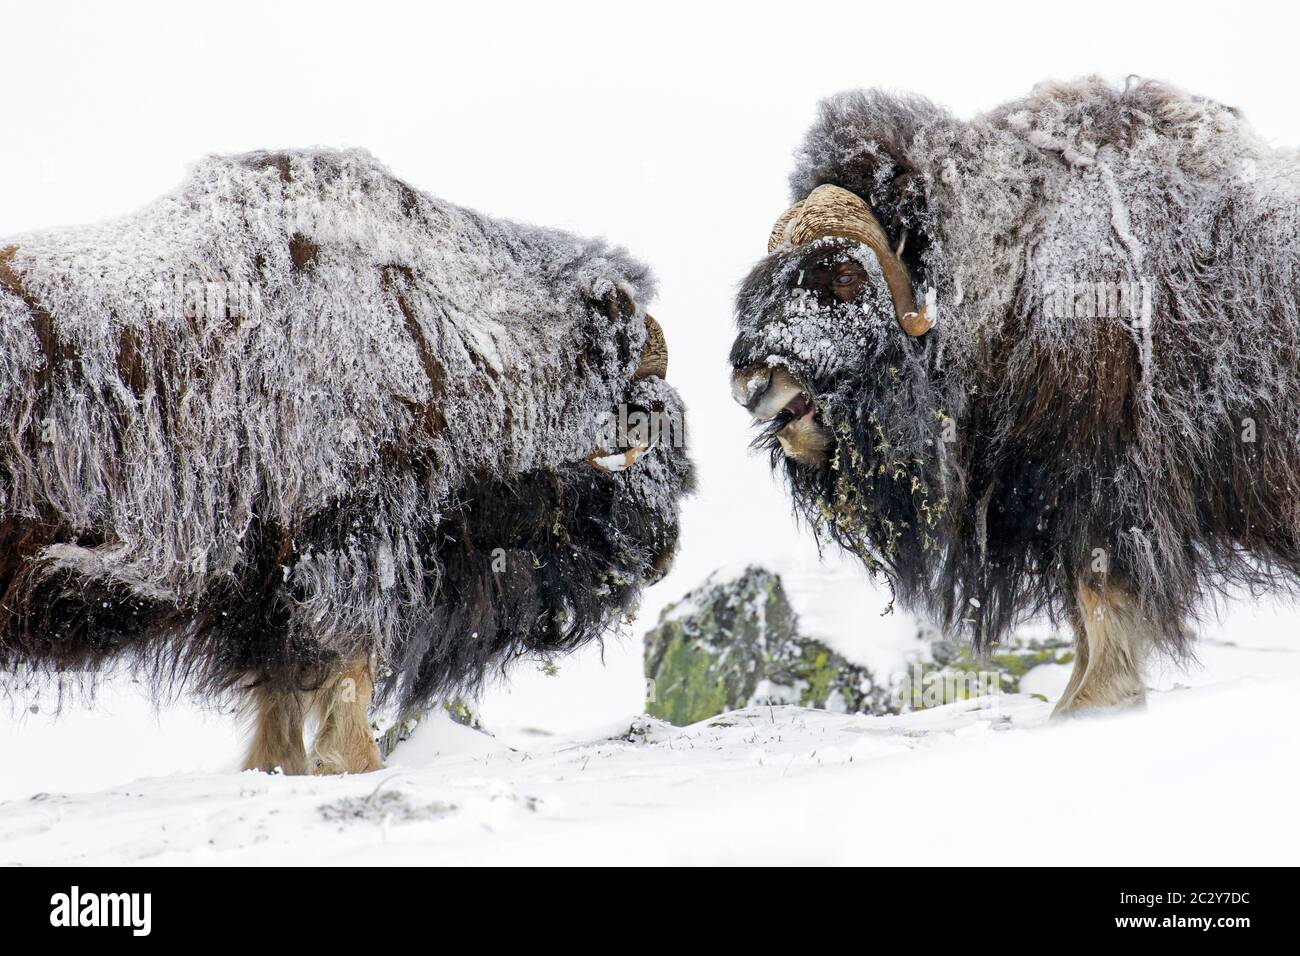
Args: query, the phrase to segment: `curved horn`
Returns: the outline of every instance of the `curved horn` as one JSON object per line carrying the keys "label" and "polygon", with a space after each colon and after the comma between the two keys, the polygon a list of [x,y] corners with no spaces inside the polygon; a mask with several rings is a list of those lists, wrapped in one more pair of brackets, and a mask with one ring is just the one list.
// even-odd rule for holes
{"label": "curved horn", "polygon": [[634,381],[650,376],[666,378],[668,357],[666,341],[662,328],[652,316],[645,314],[647,333],[639,365],[633,377]]}
{"label": "curved horn", "polygon": [[[773,230],[774,241],[779,229],[792,245],[801,246],[821,238],[836,236],[849,238],[868,246],[876,256],[891,296],[899,324],[909,336],[925,334],[932,326],[923,309],[917,310],[910,275],[898,254],[891,249],[886,235],[867,204],[853,192],[826,183],[814,189],[805,200],[788,210]],[[770,241],[769,252],[774,248]]]}
{"label": "curved horn", "polygon": [[790,226],[796,220],[803,208],[805,202],[801,201],[791,207],[776,221],[771,232],[768,243],[768,254],[790,242]]}

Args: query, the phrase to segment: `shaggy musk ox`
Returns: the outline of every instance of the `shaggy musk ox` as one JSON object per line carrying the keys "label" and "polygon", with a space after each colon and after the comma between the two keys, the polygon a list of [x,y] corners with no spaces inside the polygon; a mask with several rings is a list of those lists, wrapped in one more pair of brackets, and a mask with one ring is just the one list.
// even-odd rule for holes
{"label": "shaggy musk ox", "polygon": [[[159,693],[187,686],[205,694],[246,693],[257,720],[247,766],[298,772],[364,771],[380,765],[365,712],[373,691],[407,709],[479,683],[489,668],[521,655],[564,651],[602,634],[666,568],[677,538],[678,501],[692,483],[680,431],[682,406],[667,383],[663,335],[644,309],[654,289],[646,269],[617,249],[556,231],[490,219],[414,191],[363,152],[306,151],[209,158],[174,192],[136,214],[106,225],[21,235],[0,245],[0,665],[22,682],[85,673],[120,659],[146,673]],[[630,409],[675,423],[671,436],[621,435],[610,417]],[[306,754],[301,728],[312,711],[320,722],[314,753]]]}
{"label": "shaggy musk ox", "polygon": [[1142,659],[1152,650],[1185,656],[1201,601],[1232,589],[1291,585],[1300,571],[1300,158],[1263,144],[1235,110],[1155,82],[1086,80],[1037,86],[1028,96],[966,122],[917,96],[848,92],[826,100],[798,155],[791,185],[795,205],[776,222],[767,253],[743,283],[736,305],[739,334],[731,353],[734,396],[765,425],[760,438],[789,480],[798,514],[886,577],[900,599],[986,648],[1032,614],[1071,624],[1077,637],[1076,668],[1056,712],[1142,701]]}

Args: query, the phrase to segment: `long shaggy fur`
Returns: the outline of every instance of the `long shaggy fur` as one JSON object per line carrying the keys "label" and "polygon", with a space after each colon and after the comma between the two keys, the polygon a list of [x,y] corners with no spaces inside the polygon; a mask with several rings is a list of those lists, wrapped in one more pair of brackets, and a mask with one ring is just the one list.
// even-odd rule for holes
{"label": "long shaggy fur", "polygon": [[[759,263],[740,291],[734,364],[785,364],[817,394],[822,420],[838,439],[830,468],[819,471],[784,461],[798,509],[814,526],[889,576],[900,598],[988,645],[1034,613],[1074,621],[1077,582],[1091,575],[1129,595],[1158,646],[1175,654],[1186,652],[1196,614],[1206,597],[1231,587],[1290,586],[1300,571],[1300,188],[1300,157],[1262,145],[1234,110],[1156,82],[1131,80],[1120,88],[1095,78],[1038,86],[1030,95],[966,122],[917,97],[850,91],[826,101],[801,150],[791,184],[796,200],[824,182],[853,190],[870,204],[895,244],[907,237],[903,255],[919,293],[933,290],[939,325],[919,340],[902,334],[884,290],[864,306],[815,301],[798,284],[801,269],[850,254],[879,276],[875,257],[842,239],[778,252]],[[1061,310],[1061,289],[1106,282],[1146,289],[1148,308],[1093,316],[1082,298]]]}
{"label": "long shaggy fur", "polygon": [[646,335],[644,307],[654,290],[646,269],[617,249],[560,232],[490,219],[412,190],[363,152],[306,151],[209,158],[173,193],[136,214],[110,224],[13,237],[0,245],[0,666],[31,678],[95,669],[120,657],[147,672],[160,692],[185,684],[207,694],[250,683],[278,690],[312,688],[341,660],[379,659],[378,690],[409,708],[478,683],[490,666],[520,655],[570,648],[600,634],[626,609],[677,538],[677,503],[692,481],[683,449],[663,442],[627,472],[604,475],[585,463],[604,418],[621,402],[681,417],[678,396],[657,377],[631,382]]}

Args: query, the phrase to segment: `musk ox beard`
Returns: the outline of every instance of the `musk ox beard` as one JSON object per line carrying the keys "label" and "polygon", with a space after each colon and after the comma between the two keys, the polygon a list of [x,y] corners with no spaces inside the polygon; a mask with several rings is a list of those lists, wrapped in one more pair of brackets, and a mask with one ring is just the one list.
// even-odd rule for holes
{"label": "musk ox beard", "polygon": [[[681,430],[682,405],[667,383],[663,336],[644,308],[655,292],[648,270],[621,251],[562,232],[491,219],[413,190],[364,152],[296,151],[206,158],[179,189],[136,214],[105,225],[20,235],[0,245],[0,665],[23,687],[124,661],[147,676],[156,692],[247,693],[257,720],[247,766],[292,772],[362,770],[380,766],[365,711],[372,691],[408,710],[478,686],[490,669],[520,656],[567,651],[604,633],[668,567],[676,543],[679,499],[693,484]],[[676,423],[671,440],[645,441],[610,428],[609,418],[630,409]],[[321,722],[313,756],[305,753],[301,725],[312,709]]]}
{"label": "musk ox beard", "polygon": [[732,352],[734,397],[764,423],[759,440],[788,479],[797,511],[818,531],[885,576],[900,600],[986,648],[1031,616],[1073,626],[1079,653],[1057,713],[1143,701],[1142,661],[1151,651],[1187,656],[1199,611],[1226,593],[1292,586],[1300,572],[1300,236],[1300,161],[1263,143],[1232,109],[1149,80],[1115,86],[1094,78],[1048,85],[970,121],[962,121],[920,97],[851,91],[827,100],[800,151],[791,184],[796,205],[778,220],[768,250],[738,292],[738,334]]}

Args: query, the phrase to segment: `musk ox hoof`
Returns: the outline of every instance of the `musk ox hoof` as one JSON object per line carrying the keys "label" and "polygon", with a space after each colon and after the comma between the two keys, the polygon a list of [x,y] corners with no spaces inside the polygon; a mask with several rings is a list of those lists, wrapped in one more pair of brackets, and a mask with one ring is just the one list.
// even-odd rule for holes
{"label": "musk ox hoof", "polygon": [[379,750],[372,742],[369,749],[349,754],[331,753],[327,754],[317,753],[313,754],[310,761],[310,773],[314,775],[329,775],[367,773],[385,769]]}
{"label": "musk ox hoof", "polygon": [[1072,695],[1067,692],[1057,703],[1053,710],[1051,717],[1052,722],[1059,722],[1074,718],[1107,716],[1126,711],[1145,709],[1146,701],[1145,690],[1139,690],[1135,692],[1127,692],[1123,696],[1094,698],[1082,695]]}
{"label": "musk ox hoof", "polygon": [[245,771],[254,771],[271,775],[304,775],[308,772],[305,764],[291,764],[287,766],[279,762],[272,764],[262,763],[256,764],[246,761],[240,770]]}

